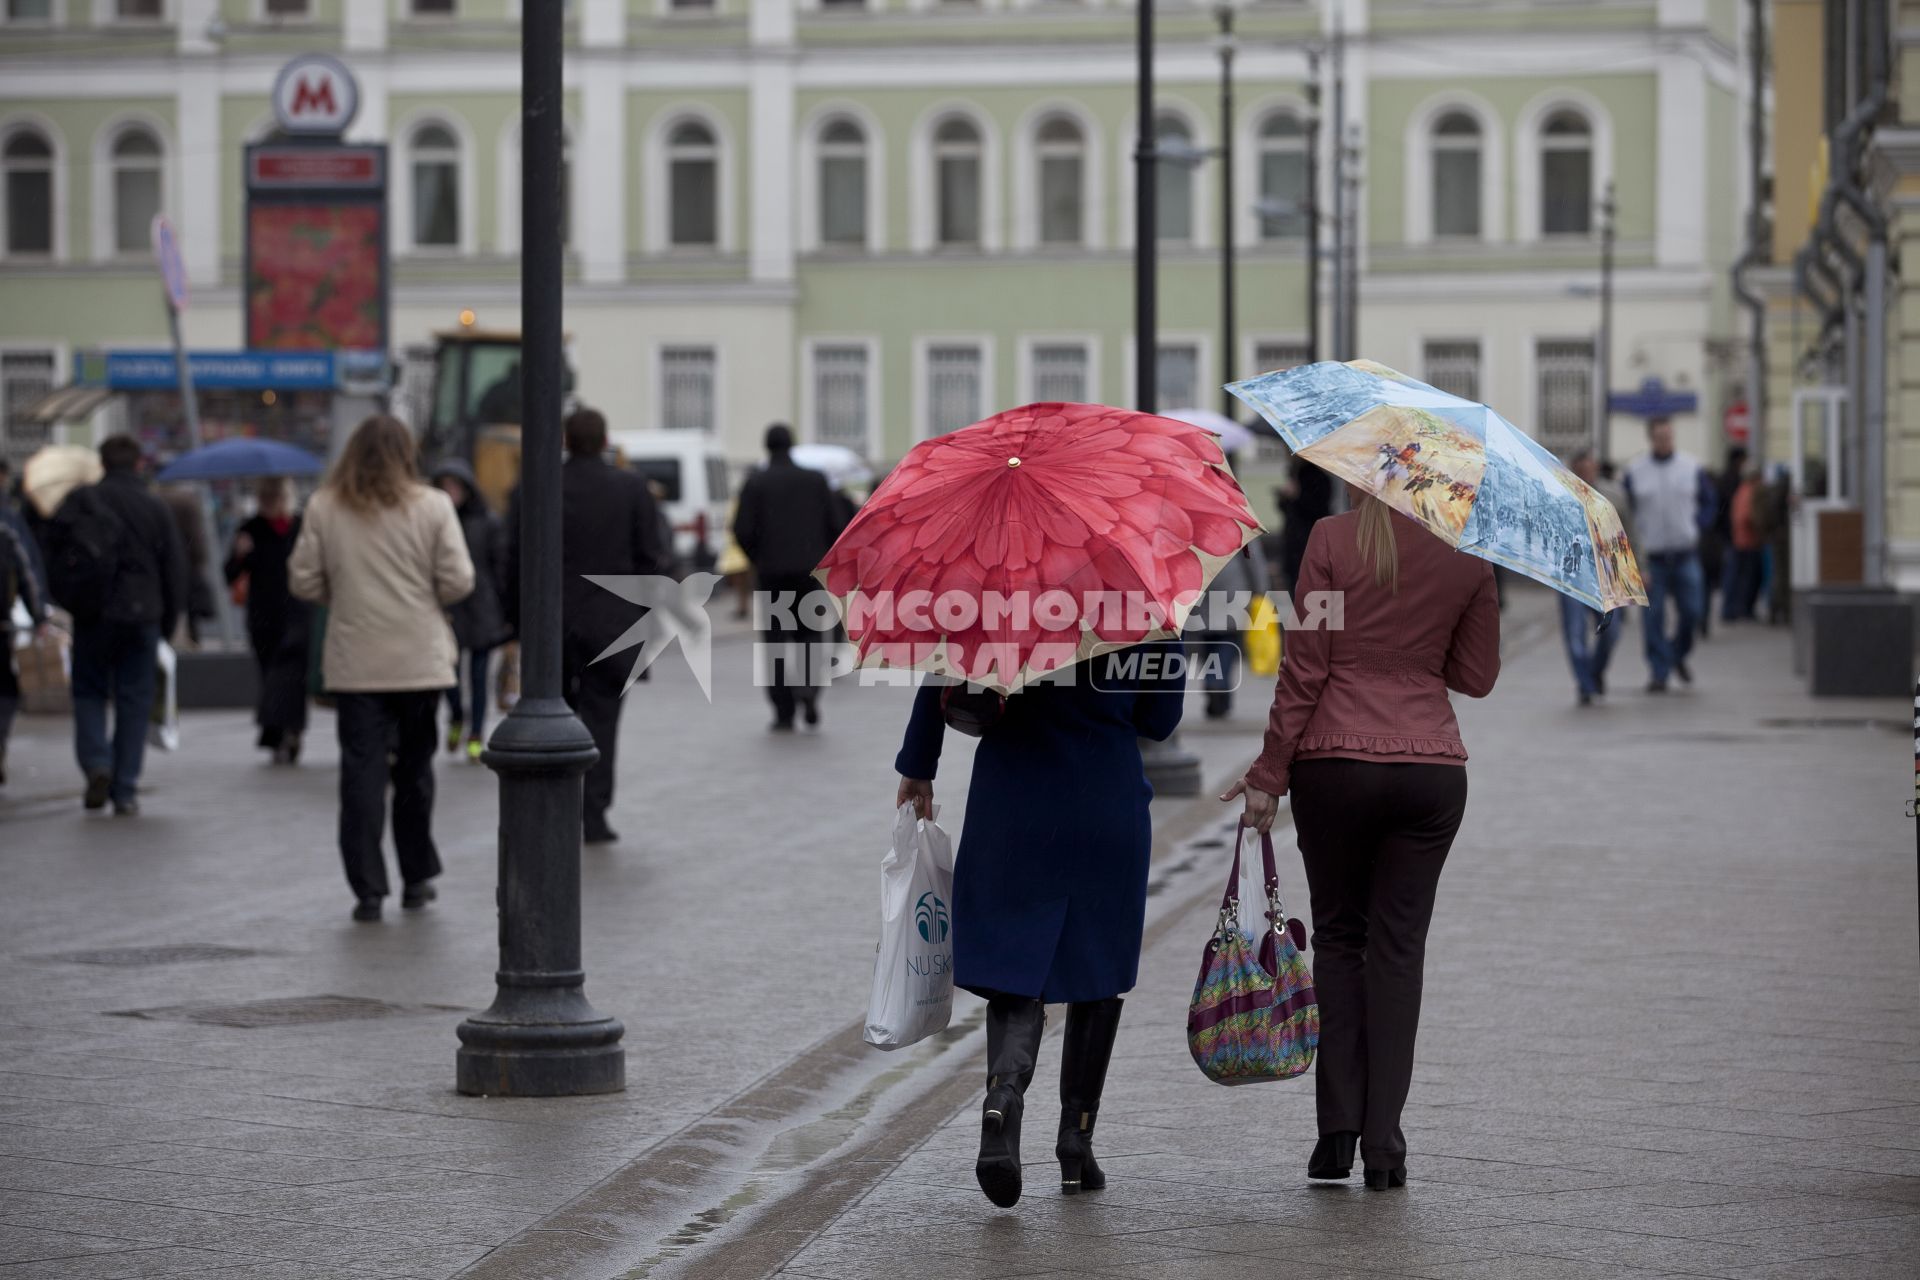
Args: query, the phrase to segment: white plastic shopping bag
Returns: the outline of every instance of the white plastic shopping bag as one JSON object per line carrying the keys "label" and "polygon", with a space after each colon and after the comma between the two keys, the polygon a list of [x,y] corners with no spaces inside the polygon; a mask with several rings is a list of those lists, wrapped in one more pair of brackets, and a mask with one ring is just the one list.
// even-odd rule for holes
{"label": "white plastic shopping bag", "polygon": [[938,806],[932,806],[928,820],[917,820],[912,804],[903,804],[896,813],[891,847],[882,865],[882,926],[872,981],[864,1039],[884,1051],[904,1047],[943,1030],[950,1020],[953,988],[952,903],[953,860],[951,839],[937,823]]}
{"label": "white plastic shopping bag", "polygon": [[163,639],[156,646],[156,689],[148,735],[149,745],[167,751],[177,750],[179,746],[178,683],[178,657],[170,643]]}

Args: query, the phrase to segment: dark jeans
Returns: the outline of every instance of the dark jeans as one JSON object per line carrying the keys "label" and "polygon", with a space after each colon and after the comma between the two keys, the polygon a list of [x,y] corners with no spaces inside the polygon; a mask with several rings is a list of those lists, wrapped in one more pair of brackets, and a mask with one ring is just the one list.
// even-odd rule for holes
{"label": "dark jeans", "polygon": [[1600,693],[1613,646],[1621,623],[1618,617],[1608,618],[1569,596],[1559,595],[1562,619],[1563,639],[1579,692],[1590,697]]}
{"label": "dark jeans", "polygon": [[761,641],[768,646],[768,695],[779,723],[791,724],[798,704],[817,701],[821,688],[814,683],[813,646],[829,642],[833,631],[816,631],[807,626],[799,603],[820,585],[811,575],[760,575],[759,590],[768,596],[770,604],[777,603],[782,594],[793,593],[784,615],[777,608],[770,614],[768,626],[761,632]]}
{"label": "dark jeans", "polygon": [[1322,1023],[1315,1080],[1319,1133],[1359,1132],[1364,1163],[1373,1169],[1403,1165],[1407,1146],[1399,1123],[1411,1080],[1421,999],[1426,938],[1441,871],[1463,816],[1467,792],[1466,770],[1458,765],[1315,759],[1296,762],[1292,771],[1292,812],[1311,896],[1313,970]]}
{"label": "dark jeans", "polygon": [[601,822],[613,799],[619,718],[626,679],[631,669],[632,658],[617,655],[598,663],[593,661],[606,645],[571,633],[563,637],[562,689],[567,703],[586,726],[600,755],[585,775],[582,801],[583,819],[590,825]]}
{"label": "dark jeans", "polygon": [[484,728],[489,695],[488,678],[492,648],[464,650],[468,696],[471,706],[470,717],[463,704],[460,674],[456,669],[455,683],[446,690],[446,698],[452,720],[464,723],[468,736],[484,741]]}
{"label": "dark jeans", "polygon": [[4,763],[4,757],[12,726],[19,705],[20,689],[14,663],[14,634],[4,626],[0,624],[0,763]]}
{"label": "dark jeans", "polygon": [[381,846],[386,819],[386,794],[390,782],[393,841],[404,884],[422,884],[443,870],[430,830],[435,785],[431,766],[436,747],[439,689],[386,692],[336,692],[336,717],[341,756],[339,842],[347,878],[356,898],[381,898],[390,892]]}
{"label": "dark jeans", "polygon": [[1722,616],[1723,621],[1750,620],[1754,617],[1762,585],[1763,569],[1763,551],[1757,548],[1752,550],[1733,550],[1729,556],[1723,593]]}
{"label": "dark jeans", "polygon": [[[1642,616],[1645,656],[1653,679],[1663,684],[1677,665],[1684,662],[1690,652],[1704,608],[1704,579],[1700,560],[1695,552],[1652,552],[1640,558],[1649,603]],[[1676,629],[1669,634],[1666,623],[1668,598],[1673,600],[1678,616]]]}
{"label": "dark jeans", "polygon": [[[110,798],[120,804],[135,800],[157,681],[158,625],[96,621],[76,624],[72,641],[71,682],[77,761],[84,774],[108,773],[111,777]],[[110,742],[107,731],[107,704],[112,700],[114,728]]]}

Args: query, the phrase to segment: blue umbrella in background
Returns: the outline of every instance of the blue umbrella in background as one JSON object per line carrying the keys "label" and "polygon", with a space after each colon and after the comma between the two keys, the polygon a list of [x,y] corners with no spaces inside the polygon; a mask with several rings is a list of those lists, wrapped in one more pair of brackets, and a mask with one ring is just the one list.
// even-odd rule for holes
{"label": "blue umbrella in background", "polygon": [[157,478],[160,482],[197,481],[275,476],[307,477],[320,474],[326,468],[323,459],[304,449],[280,442],[248,437],[238,437],[217,442],[184,454],[159,472]]}

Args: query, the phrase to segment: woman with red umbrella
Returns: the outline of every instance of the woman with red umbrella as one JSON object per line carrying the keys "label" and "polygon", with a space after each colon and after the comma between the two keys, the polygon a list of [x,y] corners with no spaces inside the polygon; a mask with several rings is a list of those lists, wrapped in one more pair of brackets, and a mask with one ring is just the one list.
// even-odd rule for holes
{"label": "woman with red umbrella", "polygon": [[[993,1204],[1011,1207],[1021,1194],[1019,1140],[1024,1094],[1035,1069],[1046,1003],[1067,1003],[1056,1154],[1066,1195],[1106,1185],[1090,1144],[1125,992],[1136,983],[1152,829],[1139,738],[1166,739],[1180,721],[1186,682],[1177,635],[1205,582],[1259,530],[1213,436],[1184,423],[1102,406],[1043,404],[1017,409],[915,448],[869,500],[817,571],[843,609],[862,661],[968,679],[985,692],[929,680],[919,689],[900,754],[897,801],[927,815],[947,724],[980,734],[952,903],[955,982],[987,999],[988,1080],[976,1177]],[[912,593],[927,592],[931,608],[912,608]]]}

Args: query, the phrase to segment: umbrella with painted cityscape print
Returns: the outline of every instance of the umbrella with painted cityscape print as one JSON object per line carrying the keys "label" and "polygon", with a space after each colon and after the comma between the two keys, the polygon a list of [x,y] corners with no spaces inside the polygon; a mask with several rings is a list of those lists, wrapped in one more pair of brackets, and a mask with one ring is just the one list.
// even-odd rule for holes
{"label": "umbrella with painted cityscape print", "polygon": [[1602,612],[1647,602],[1642,577],[1614,507],[1529,436],[1489,407],[1451,395],[1370,360],[1346,362],[1321,362],[1263,375],[1231,385],[1228,390],[1262,414],[1300,457],[1376,496],[1459,549],[1529,576]]}

